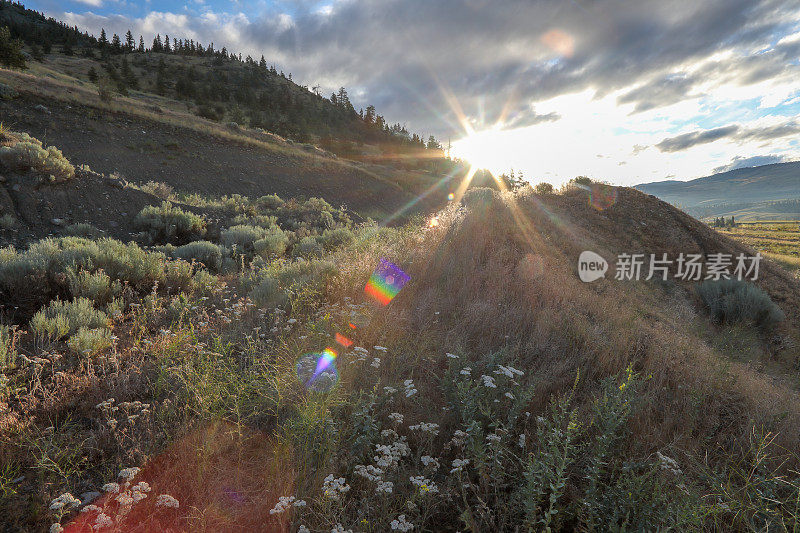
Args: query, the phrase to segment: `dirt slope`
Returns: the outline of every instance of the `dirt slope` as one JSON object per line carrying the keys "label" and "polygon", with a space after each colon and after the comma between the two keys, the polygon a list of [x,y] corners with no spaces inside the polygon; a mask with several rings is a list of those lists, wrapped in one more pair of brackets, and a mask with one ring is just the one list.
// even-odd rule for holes
{"label": "dirt slope", "polygon": [[[415,197],[397,183],[407,177],[395,169],[363,165],[337,159],[312,147],[277,145],[273,149],[264,143],[245,143],[163,121],[151,121],[139,115],[104,110],[89,103],[84,105],[68,100],[42,96],[30,86],[30,93],[17,82],[18,97],[0,102],[0,121],[9,129],[28,132],[48,145],[57,146],[74,165],[88,164],[92,170],[106,174],[116,172],[133,182],[161,181],[173,186],[176,190],[216,196],[235,193],[253,197],[273,193],[286,197],[321,197],[336,206],[344,204],[368,217],[391,213]],[[427,209],[445,197],[446,190],[441,198],[430,198],[417,205],[418,210]]]}

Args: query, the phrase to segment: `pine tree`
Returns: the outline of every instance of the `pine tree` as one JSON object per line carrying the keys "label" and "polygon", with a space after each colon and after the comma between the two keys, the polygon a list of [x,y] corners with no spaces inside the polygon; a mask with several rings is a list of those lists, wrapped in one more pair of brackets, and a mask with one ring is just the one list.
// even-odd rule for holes
{"label": "pine tree", "polygon": [[0,27],[0,64],[7,67],[25,69],[26,67],[25,57],[22,52],[22,41],[18,39],[12,39],[8,26]]}
{"label": "pine tree", "polygon": [[62,54],[66,55],[67,56],[72,56],[73,52],[72,45],[69,39],[64,42],[64,43],[62,47]]}
{"label": "pine tree", "polygon": [[128,30],[126,34],[126,38],[125,42],[126,50],[129,52],[133,51],[134,45],[135,44],[133,36],[130,30]]}
{"label": "pine tree", "polygon": [[166,53],[170,53],[171,51],[170,39],[168,35],[165,35],[164,44],[164,50]]}
{"label": "pine tree", "polygon": [[366,112],[364,116],[364,121],[368,124],[372,125],[375,121],[376,114],[376,110],[374,106],[370,105],[366,108]]}
{"label": "pine tree", "polygon": [[158,65],[156,77],[155,87],[158,94],[163,95],[166,93],[166,67],[163,58],[161,58]]}
{"label": "pine tree", "polygon": [[31,55],[34,60],[38,62],[43,62],[44,60],[44,55],[41,49],[36,43],[32,44],[30,48],[31,52]]}
{"label": "pine tree", "polygon": [[127,59],[124,56],[122,60],[121,71],[121,75],[124,82],[127,87],[133,89],[138,89],[138,80],[136,76],[129,66]]}
{"label": "pine tree", "polygon": [[156,34],[158,35],[154,38],[151,50],[154,52],[161,52],[163,47],[162,46],[161,37],[160,39],[160,34]]}
{"label": "pine tree", "polygon": [[145,51],[145,48],[143,38],[140,34],[139,44],[138,47],[138,51],[142,53],[146,52]]}
{"label": "pine tree", "polygon": [[265,59],[263,55],[261,55],[261,58],[259,63],[259,67],[264,70],[268,69],[267,68],[267,65]]}
{"label": "pine tree", "polygon": [[98,44],[101,49],[105,49],[108,45],[108,40],[104,28],[101,28],[101,31],[100,36],[98,40]]}
{"label": "pine tree", "polygon": [[115,33],[112,38],[112,48],[115,53],[117,53],[121,52],[121,41],[119,36]]}
{"label": "pine tree", "polygon": [[91,66],[88,71],[88,78],[92,83],[96,83],[98,79],[98,75],[96,69],[92,66]]}
{"label": "pine tree", "polygon": [[353,110],[353,108],[346,90],[344,87],[340,87],[339,91],[337,95],[337,104],[343,109],[348,110]]}

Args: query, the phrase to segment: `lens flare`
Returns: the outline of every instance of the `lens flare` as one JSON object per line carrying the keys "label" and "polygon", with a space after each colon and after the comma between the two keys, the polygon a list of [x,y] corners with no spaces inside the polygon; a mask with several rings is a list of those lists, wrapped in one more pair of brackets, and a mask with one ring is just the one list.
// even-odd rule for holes
{"label": "lens flare", "polygon": [[314,354],[307,354],[301,357],[297,362],[295,367],[298,379],[308,390],[316,392],[325,392],[329,391],[337,384],[339,376],[335,363],[338,354],[330,348],[326,348],[322,353]]}
{"label": "lens flare", "polygon": [[617,199],[617,188],[613,186],[600,183],[591,183],[589,190],[589,202],[591,206],[600,211],[604,210],[614,205]]}
{"label": "lens flare", "polygon": [[394,298],[411,278],[396,265],[382,258],[378,266],[369,279],[365,287],[365,293],[377,301],[384,306],[391,302]]}
{"label": "lens flare", "polygon": [[541,35],[540,41],[554,52],[565,57],[572,57],[575,50],[575,39],[569,34],[562,30],[554,28]]}
{"label": "lens flare", "polygon": [[335,335],[335,338],[336,342],[345,348],[349,348],[352,344],[353,346],[353,341],[341,334],[337,332]]}

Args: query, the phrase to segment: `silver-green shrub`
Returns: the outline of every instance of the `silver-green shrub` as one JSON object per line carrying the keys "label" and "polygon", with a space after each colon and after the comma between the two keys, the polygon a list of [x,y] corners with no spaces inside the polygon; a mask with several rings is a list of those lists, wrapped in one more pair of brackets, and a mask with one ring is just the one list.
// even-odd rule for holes
{"label": "silver-green shrub", "polygon": [[705,281],[698,286],[698,294],[714,320],[724,324],[735,324],[739,323],[753,325],[763,329],[772,328],[785,318],[783,311],[775,304],[767,293],[752,283],[733,279],[727,280]]}
{"label": "silver-green shrub", "polygon": [[311,258],[317,258],[322,256],[325,250],[323,246],[320,242],[318,236],[306,236],[293,246],[292,254],[294,257]]}
{"label": "silver-green shrub", "polygon": [[203,216],[188,212],[175,206],[169,202],[165,201],[159,206],[147,206],[136,216],[135,223],[138,229],[147,233],[152,243],[162,243],[183,244],[201,239],[207,232],[206,221]]}
{"label": "silver-green shrub", "polygon": [[33,170],[50,181],[57,182],[69,180],[75,176],[75,168],[63,155],[61,151],[52,146],[45,148],[39,140],[32,137],[26,133],[9,133],[6,137],[6,142],[12,141],[8,145],[0,147],[0,165],[8,170],[21,171]]}
{"label": "silver-green shrub", "polygon": [[207,268],[213,271],[217,272],[222,268],[223,251],[220,246],[208,241],[196,241],[177,247],[173,248],[171,252],[171,257],[180,259],[190,262],[194,260],[200,263]]}
{"label": "silver-green shrub", "polygon": [[268,234],[268,230],[260,226],[242,225],[233,226],[222,231],[220,235],[220,243],[227,248],[236,248],[237,253],[253,254],[253,244],[258,240],[262,239]]}
{"label": "silver-green shrub", "polygon": [[88,238],[99,238],[103,236],[104,231],[88,223],[77,223],[69,225],[64,229],[64,233],[69,236]]}
{"label": "silver-green shrub", "polygon": [[70,337],[67,343],[72,350],[82,355],[89,356],[96,354],[98,352],[111,346],[113,342],[110,329],[104,328],[94,328],[80,327],[76,333]]}
{"label": "silver-green shrub", "polygon": [[43,309],[37,312],[31,320],[31,328],[33,332],[40,336],[56,340],[74,334],[81,328],[95,329],[108,327],[108,316],[103,312],[94,308],[91,301],[86,298],[77,298],[71,301],[55,300]]}

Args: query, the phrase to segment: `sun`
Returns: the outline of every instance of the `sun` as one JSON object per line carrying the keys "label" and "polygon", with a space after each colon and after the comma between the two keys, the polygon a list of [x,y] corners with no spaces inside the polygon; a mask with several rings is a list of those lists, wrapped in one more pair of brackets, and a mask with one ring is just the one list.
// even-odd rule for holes
{"label": "sun", "polygon": [[475,168],[488,170],[496,175],[508,170],[507,146],[500,130],[489,129],[480,131],[471,132],[465,137],[453,143],[452,152],[454,156],[467,161]]}

